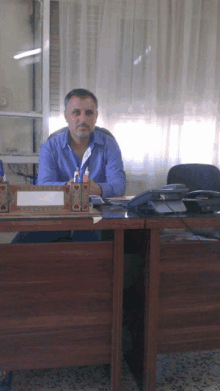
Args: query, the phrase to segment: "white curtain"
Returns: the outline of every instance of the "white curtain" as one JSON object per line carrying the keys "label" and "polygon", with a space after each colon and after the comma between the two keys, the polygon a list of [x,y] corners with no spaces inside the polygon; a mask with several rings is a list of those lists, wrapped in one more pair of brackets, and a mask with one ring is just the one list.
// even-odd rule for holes
{"label": "white curtain", "polygon": [[146,189],[159,187],[166,184],[167,173],[170,167],[179,163],[207,163],[220,166],[220,123],[219,106],[220,58],[220,0],[60,0],[60,38],[61,64],[60,81],[61,85],[60,98],[61,114],[64,108],[63,103],[64,97],[72,88],[88,88],[97,95],[99,102],[99,119],[97,124],[110,130],[115,136],[121,148],[128,182],[127,194],[135,194]]}

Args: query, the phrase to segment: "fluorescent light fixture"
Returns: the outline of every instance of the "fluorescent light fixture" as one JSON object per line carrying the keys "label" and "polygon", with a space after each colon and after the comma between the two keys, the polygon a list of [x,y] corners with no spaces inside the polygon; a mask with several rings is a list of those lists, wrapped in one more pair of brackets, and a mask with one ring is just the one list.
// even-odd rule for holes
{"label": "fluorescent light fixture", "polygon": [[30,50],[25,52],[23,52],[19,54],[14,56],[14,59],[18,59],[30,56],[37,54],[39,54],[41,52],[41,48],[37,48],[39,49]]}

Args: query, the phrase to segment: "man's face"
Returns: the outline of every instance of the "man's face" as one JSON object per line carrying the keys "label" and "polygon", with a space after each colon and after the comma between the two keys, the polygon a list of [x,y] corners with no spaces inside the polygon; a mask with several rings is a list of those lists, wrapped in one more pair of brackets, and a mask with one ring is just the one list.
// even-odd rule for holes
{"label": "man's face", "polygon": [[79,139],[83,139],[89,137],[92,132],[93,132],[97,118],[98,114],[95,103],[91,97],[87,97],[83,98],[75,97],[74,96],[70,99],[65,112],[65,118],[68,124],[72,139],[76,141]]}

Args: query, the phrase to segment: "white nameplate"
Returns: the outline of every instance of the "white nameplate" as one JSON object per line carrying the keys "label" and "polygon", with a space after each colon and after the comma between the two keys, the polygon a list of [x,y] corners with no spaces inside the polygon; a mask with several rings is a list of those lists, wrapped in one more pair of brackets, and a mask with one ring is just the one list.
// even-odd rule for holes
{"label": "white nameplate", "polygon": [[64,192],[62,191],[17,191],[17,206],[49,206],[47,205],[54,206],[63,206],[64,204]]}

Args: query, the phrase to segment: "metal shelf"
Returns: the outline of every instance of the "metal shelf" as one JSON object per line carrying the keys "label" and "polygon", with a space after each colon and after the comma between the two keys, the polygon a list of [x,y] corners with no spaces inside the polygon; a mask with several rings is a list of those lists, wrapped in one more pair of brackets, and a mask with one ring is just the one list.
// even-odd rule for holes
{"label": "metal shelf", "polygon": [[43,118],[43,114],[42,114],[35,112],[15,112],[11,111],[13,112],[5,111],[0,111],[0,116],[13,117],[17,117],[34,118]]}
{"label": "metal shelf", "polygon": [[38,162],[38,158],[39,154],[33,155],[1,155],[0,153],[0,161],[1,159],[3,163],[19,164],[28,163],[33,164],[37,164]]}

